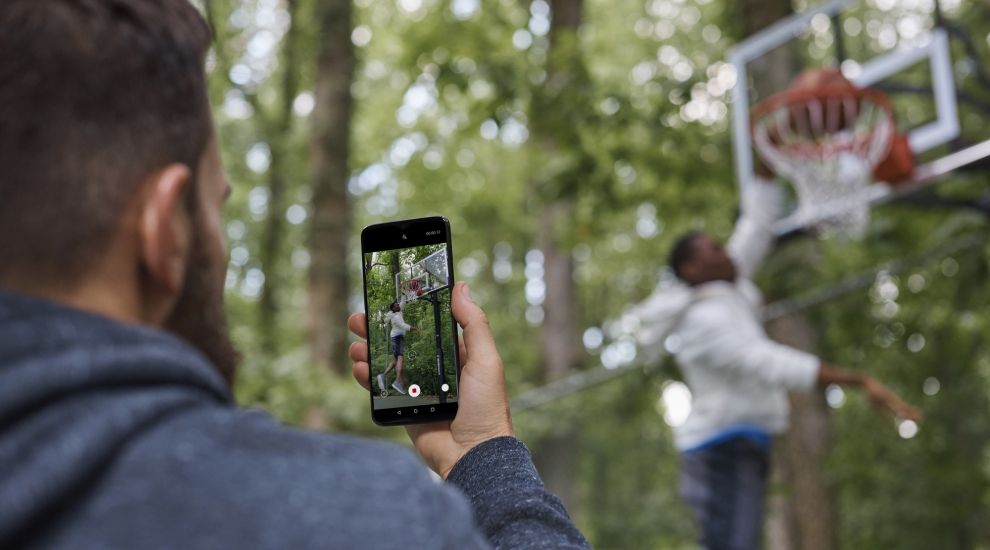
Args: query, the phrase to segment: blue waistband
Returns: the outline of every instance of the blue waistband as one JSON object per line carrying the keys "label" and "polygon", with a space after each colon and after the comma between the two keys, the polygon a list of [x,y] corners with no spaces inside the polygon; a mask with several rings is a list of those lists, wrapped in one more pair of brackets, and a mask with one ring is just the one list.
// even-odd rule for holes
{"label": "blue waistband", "polygon": [[764,448],[769,450],[771,446],[772,440],[771,434],[765,429],[761,427],[752,425],[739,425],[732,426],[721,431],[697,445],[696,445],[681,452],[688,453],[699,451],[736,438],[742,438],[750,440]]}

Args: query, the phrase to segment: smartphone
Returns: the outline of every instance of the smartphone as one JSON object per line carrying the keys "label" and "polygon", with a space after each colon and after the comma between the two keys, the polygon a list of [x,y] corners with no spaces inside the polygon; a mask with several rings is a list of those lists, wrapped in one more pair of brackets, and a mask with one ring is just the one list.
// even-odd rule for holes
{"label": "smartphone", "polygon": [[372,419],[380,426],[449,420],[456,416],[460,370],[456,324],[452,317],[453,261],[449,221],[443,217],[430,217],[370,225],[361,232],[362,267],[369,354],[371,406]]}

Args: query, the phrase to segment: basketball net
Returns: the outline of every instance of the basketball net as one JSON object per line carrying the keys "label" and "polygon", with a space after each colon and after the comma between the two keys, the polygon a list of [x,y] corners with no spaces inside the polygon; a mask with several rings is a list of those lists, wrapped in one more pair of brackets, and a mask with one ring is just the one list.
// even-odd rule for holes
{"label": "basketball net", "polygon": [[416,300],[422,294],[423,284],[419,279],[412,279],[401,282],[400,286],[400,291],[402,295],[401,302],[404,303]]}
{"label": "basketball net", "polygon": [[874,90],[857,88],[843,78],[841,82],[814,87],[793,88],[770,98],[756,107],[753,114],[753,141],[758,153],[777,175],[791,182],[796,191],[799,206],[795,216],[805,225],[813,225],[826,236],[854,239],[862,236],[868,226],[870,204],[873,198],[882,193],[882,188],[872,185],[874,171],[889,154],[896,132],[891,104],[884,95]]}

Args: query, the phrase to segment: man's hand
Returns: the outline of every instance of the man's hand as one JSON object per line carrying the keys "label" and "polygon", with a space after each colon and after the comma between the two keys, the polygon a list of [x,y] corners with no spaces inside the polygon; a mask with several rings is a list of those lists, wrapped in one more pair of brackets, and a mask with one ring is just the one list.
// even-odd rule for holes
{"label": "man's hand", "polygon": [[898,418],[918,422],[921,418],[921,414],[919,410],[903,401],[900,397],[877,380],[871,377],[866,377],[862,384],[863,389],[875,407],[882,410],[889,410]]}
{"label": "man's hand", "polygon": [[[503,367],[484,312],[474,303],[466,284],[457,282],[452,291],[452,314],[464,331],[458,348],[462,367],[458,398],[458,411],[454,421],[429,424],[408,425],[406,429],[416,449],[430,467],[445,479],[457,461],[478,444],[498,436],[514,436],[510,415]],[[368,389],[370,377],[367,342],[361,341],[352,344],[349,351],[354,376],[361,385]],[[365,314],[355,313],[348,320],[348,328],[360,338],[365,338]]]}
{"label": "man's hand", "polygon": [[873,377],[861,372],[837,368],[823,361],[819,366],[818,379],[819,385],[823,387],[832,384],[859,387],[865,392],[873,404],[878,410],[889,411],[899,418],[919,422],[922,416],[919,410],[903,401],[900,397]]}

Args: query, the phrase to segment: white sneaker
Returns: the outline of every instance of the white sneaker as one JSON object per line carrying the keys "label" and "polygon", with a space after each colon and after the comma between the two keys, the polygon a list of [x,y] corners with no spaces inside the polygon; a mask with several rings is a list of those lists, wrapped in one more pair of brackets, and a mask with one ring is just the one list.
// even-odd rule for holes
{"label": "white sneaker", "polygon": [[383,374],[379,374],[378,376],[377,374],[377,380],[380,390],[386,391],[387,390]]}
{"label": "white sneaker", "polygon": [[397,381],[392,384],[392,388],[393,388],[397,391],[403,395],[407,394],[406,390],[405,390]]}

